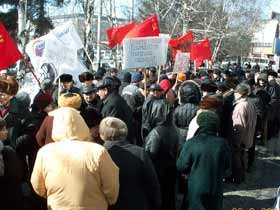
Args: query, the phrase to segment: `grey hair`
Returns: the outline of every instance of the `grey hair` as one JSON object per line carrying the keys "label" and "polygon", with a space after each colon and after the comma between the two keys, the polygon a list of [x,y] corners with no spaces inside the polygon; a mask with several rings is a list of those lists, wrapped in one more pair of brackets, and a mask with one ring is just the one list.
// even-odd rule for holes
{"label": "grey hair", "polygon": [[117,118],[111,117],[107,117],[101,121],[99,131],[101,139],[105,141],[124,140],[126,139],[128,133],[128,129],[126,124],[121,120]]}

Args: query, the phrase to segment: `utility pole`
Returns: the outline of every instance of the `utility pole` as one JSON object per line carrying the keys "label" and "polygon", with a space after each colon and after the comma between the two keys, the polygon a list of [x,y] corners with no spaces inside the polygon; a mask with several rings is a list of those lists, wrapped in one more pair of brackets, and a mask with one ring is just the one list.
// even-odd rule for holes
{"label": "utility pole", "polygon": [[98,17],[97,32],[97,57],[98,69],[100,68],[101,60],[101,47],[100,49],[101,41],[101,25],[102,9],[102,0],[99,0],[99,8]]}

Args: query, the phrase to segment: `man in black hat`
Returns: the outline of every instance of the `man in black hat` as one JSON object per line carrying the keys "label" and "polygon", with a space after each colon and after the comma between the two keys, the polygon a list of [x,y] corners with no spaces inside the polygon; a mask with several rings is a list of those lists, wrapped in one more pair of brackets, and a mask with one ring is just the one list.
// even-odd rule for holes
{"label": "man in black hat", "polygon": [[108,117],[115,117],[120,119],[124,121],[126,124],[128,128],[128,135],[127,140],[131,143],[135,143],[134,134],[132,124],[132,112],[130,108],[127,104],[125,100],[119,95],[118,91],[116,91],[115,81],[113,77],[108,76],[98,83],[96,87],[97,89],[97,93],[102,101],[103,103],[101,110],[101,115],[102,113],[103,118]]}
{"label": "man in black hat", "polygon": [[57,86],[54,92],[53,93],[53,97],[54,105],[57,105],[58,99],[58,88],[59,90],[59,95],[60,95],[67,92],[75,93],[80,94],[80,89],[74,86],[74,83],[72,75],[68,74],[61,74],[58,79],[57,82],[58,86],[59,84],[59,80],[60,80],[60,87]]}
{"label": "man in black hat", "polygon": [[99,97],[96,92],[98,90],[93,86],[83,86],[81,90],[85,104],[85,107],[90,107],[94,108],[98,111],[100,111],[101,105],[102,104]]}
{"label": "man in black hat", "polygon": [[87,72],[84,72],[80,74],[79,74],[78,78],[79,76],[79,80],[83,86],[91,86],[93,85],[94,75],[92,73],[85,71]]}

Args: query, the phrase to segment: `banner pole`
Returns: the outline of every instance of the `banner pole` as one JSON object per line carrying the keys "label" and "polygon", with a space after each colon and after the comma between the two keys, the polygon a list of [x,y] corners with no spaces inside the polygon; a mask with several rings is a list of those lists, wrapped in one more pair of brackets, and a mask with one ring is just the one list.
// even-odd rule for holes
{"label": "banner pole", "polygon": [[88,52],[85,48],[84,46],[83,48],[88,58],[89,59],[92,66],[92,71],[94,67],[94,66],[93,62],[88,53]]}
{"label": "banner pole", "polygon": [[144,70],[144,94],[146,100],[147,97],[147,80],[146,67]]}
{"label": "banner pole", "polygon": [[161,68],[162,67],[158,66],[158,78],[157,82],[159,85],[160,82],[160,78]]}
{"label": "banner pole", "polygon": [[37,82],[40,88],[41,88],[41,86],[40,82],[38,78],[32,69],[28,64],[28,63],[24,58],[23,60],[24,64],[29,70],[30,71]]}

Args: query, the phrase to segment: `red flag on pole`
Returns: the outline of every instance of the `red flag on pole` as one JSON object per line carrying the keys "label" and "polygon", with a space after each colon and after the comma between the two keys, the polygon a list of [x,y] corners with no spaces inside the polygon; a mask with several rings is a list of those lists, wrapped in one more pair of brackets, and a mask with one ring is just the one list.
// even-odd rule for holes
{"label": "red flag on pole", "polygon": [[130,31],[129,31],[125,37],[126,38],[133,38],[142,37],[155,36],[159,36],[160,31],[159,28],[158,20],[156,15],[152,15],[152,16],[145,20],[140,24],[136,26]]}
{"label": "red flag on pole", "polygon": [[211,60],[212,55],[211,53],[211,49],[210,42],[207,36],[206,36],[204,40],[197,44],[193,45],[191,51],[190,60],[195,60],[198,67],[202,65],[203,60]]}
{"label": "red flag on pole", "polygon": [[134,28],[136,24],[133,21],[132,23],[115,27],[112,27],[110,28],[106,31],[109,44],[109,46],[111,49],[115,47],[117,44],[121,44],[122,42],[122,41],[129,31],[130,31]]}
{"label": "red flag on pole", "polygon": [[16,44],[11,37],[2,23],[1,21],[0,23],[0,70],[2,70],[9,67],[14,64],[19,60],[23,58],[23,56],[19,50],[18,49]]}
{"label": "red flag on pole", "polygon": [[171,39],[168,44],[169,44],[169,46],[172,50],[173,59],[175,60],[177,52],[190,52],[192,47],[194,43],[193,39],[193,35],[192,31],[189,31],[189,32],[182,36],[176,39]]}

